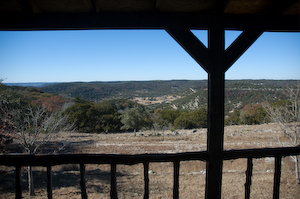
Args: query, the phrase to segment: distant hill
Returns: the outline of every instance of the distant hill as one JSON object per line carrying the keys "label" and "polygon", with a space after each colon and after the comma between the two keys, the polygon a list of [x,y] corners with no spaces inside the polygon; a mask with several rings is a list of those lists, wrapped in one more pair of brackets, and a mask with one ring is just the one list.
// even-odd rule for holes
{"label": "distant hill", "polygon": [[190,93],[189,90],[191,88],[198,89],[207,87],[207,81],[205,80],[194,81],[186,80],[174,80],[170,81],[130,81],[108,82],[91,82],[87,83],[83,82],[68,83],[56,84],[43,87],[42,91],[49,93],[56,93],[67,96],[74,97],[78,97],[92,101],[101,101],[111,99],[117,99],[121,98],[128,99],[132,99],[136,97],[156,97],[165,95],[182,94],[186,95]]}
{"label": "distant hill", "polygon": [[50,83],[46,82],[31,82],[33,83],[27,82],[29,83],[2,83],[8,86],[15,86],[30,87],[37,87],[37,88],[49,85],[58,84],[61,82],[48,82]]}
{"label": "distant hill", "polygon": [[[65,97],[78,97],[96,102],[113,99],[129,99],[149,106],[155,108],[172,109],[170,108],[192,110],[200,107],[207,106],[207,80],[172,80],[168,81],[128,81],[106,82],[85,82],[63,83],[47,85],[40,88],[43,92],[60,94]],[[281,90],[287,86],[296,85],[297,80],[227,80],[225,88],[225,108],[227,112],[234,108],[238,109],[250,103],[260,103],[264,101],[268,101],[272,102],[282,98]]]}

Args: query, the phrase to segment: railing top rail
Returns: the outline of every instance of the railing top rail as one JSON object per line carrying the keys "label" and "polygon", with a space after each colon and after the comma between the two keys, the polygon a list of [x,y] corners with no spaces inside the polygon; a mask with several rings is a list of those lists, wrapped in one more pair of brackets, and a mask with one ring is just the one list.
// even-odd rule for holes
{"label": "railing top rail", "polygon": [[[128,155],[118,154],[71,154],[49,155],[25,155],[21,154],[0,155],[0,165],[13,166],[29,166],[27,165],[38,166],[58,165],[63,164],[109,164],[113,163],[130,165],[147,162],[163,162],[186,161],[197,160],[204,161],[208,160],[209,153],[206,151],[202,151],[198,152],[175,153],[147,154]],[[281,156],[300,155],[300,146],[295,147],[268,148],[256,149],[251,149],[233,150],[223,151],[223,160],[226,160],[251,157],[254,158],[270,157]]]}
{"label": "railing top rail", "polygon": [[111,164],[111,163],[132,165],[135,164],[147,162],[166,162],[183,161],[196,160],[207,161],[207,151],[202,151],[200,152],[195,152],[177,153],[169,154],[165,153],[159,154],[139,154],[135,155],[117,154],[71,154],[49,155],[0,155],[0,165],[13,166],[17,165],[26,166],[28,165],[37,166],[58,165],[63,164]]}
{"label": "railing top rail", "polygon": [[237,159],[242,158],[247,158],[251,157],[254,158],[273,157],[279,156],[283,157],[285,156],[300,155],[300,144],[299,146],[294,147],[290,147],[270,148],[250,149],[234,150],[223,151],[223,160]]}

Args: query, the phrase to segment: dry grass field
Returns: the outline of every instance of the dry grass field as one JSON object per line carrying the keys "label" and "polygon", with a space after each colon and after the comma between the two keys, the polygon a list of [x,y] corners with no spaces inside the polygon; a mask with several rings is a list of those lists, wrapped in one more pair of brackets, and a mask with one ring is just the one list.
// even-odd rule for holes
{"label": "dry grass field", "polygon": [[[176,135],[170,131],[151,131],[139,132],[135,137],[133,133],[107,134],[97,134],[61,133],[56,142],[67,146],[61,152],[68,153],[108,153],[129,154],[152,153],[169,153],[206,150],[206,129],[197,129],[197,131],[187,130],[178,130]],[[281,136],[279,127],[275,124],[265,124],[263,125],[241,126],[230,126],[225,128],[224,138],[225,142],[224,146],[225,150],[235,149],[275,147],[280,146],[278,139],[284,142],[285,138]],[[204,198],[205,190],[205,162],[197,161],[186,161],[180,163],[180,175],[179,179],[180,193],[180,198],[190,199],[199,198]],[[60,165],[53,167],[53,198],[81,198],[79,181],[80,179],[79,165]],[[247,161],[245,158],[232,161],[224,161],[223,173],[222,198],[244,198],[244,185],[246,178],[245,174]],[[143,166],[139,164],[134,166],[117,165],[117,174],[118,198],[143,198]],[[251,194],[251,198],[272,198],[274,167],[274,158],[253,159],[253,172]],[[149,169],[150,187],[150,198],[172,198],[173,174],[173,163],[150,163]],[[110,186],[110,165],[86,165],[86,185],[89,198],[109,198]],[[299,198],[300,194],[300,185],[295,184],[295,179],[294,164],[288,156],[282,160],[282,169],[280,193],[280,198]],[[14,168],[1,166],[0,169],[0,197],[5,199],[14,198]],[[37,199],[46,198],[46,175],[45,168],[39,167],[34,167],[34,175],[36,191],[36,196],[31,197]],[[24,198],[30,198],[26,189],[26,168],[23,168],[23,194]]]}
{"label": "dry grass field", "polygon": [[134,97],[132,101],[133,101],[140,104],[145,105],[155,104],[160,103],[167,102],[165,101],[171,102],[177,99],[179,99],[183,96],[177,96],[167,95],[163,95],[165,96],[154,97],[156,98],[146,97]]}

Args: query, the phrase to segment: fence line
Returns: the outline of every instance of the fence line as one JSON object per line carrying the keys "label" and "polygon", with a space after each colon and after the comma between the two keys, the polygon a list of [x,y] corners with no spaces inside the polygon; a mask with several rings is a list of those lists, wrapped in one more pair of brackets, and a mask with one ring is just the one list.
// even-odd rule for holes
{"label": "fence line", "polygon": [[[131,155],[109,154],[73,154],[51,155],[0,155],[0,165],[12,166],[16,166],[16,198],[22,198],[21,177],[21,166],[43,166],[47,167],[47,194],[48,198],[52,199],[52,176],[51,167],[55,165],[66,164],[80,164],[80,183],[82,199],[86,199],[87,195],[85,181],[85,164],[111,164],[111,188],[110,195],[112,199],[117,199],[116,165],[119,164],[131,165],[136,164],[143,163],[144,169],[144,199],[149,199],[149,162],[173,162],[174,175],[173,188],[173,198],[179,198],[179,176],[180,162],[193,160],[206,161],[208,160],[208,151],[202,151],[200,152],[192,152],[169,154],[145,154]],[[273,198],[275,199],[279,198],[281,167],[281,163],[282,157],[287,156],[300,155],[300,146],[295,147],[268,148],[258,149],[233,150],[223,151],[222,158],[223,160],[227,160],[243,158],[247,158],[247,165],[245,189],[245,197],[246,199],[250,198],[251,181],[253,166],[253,158],[275,157],[275,170],[274,177]]]}

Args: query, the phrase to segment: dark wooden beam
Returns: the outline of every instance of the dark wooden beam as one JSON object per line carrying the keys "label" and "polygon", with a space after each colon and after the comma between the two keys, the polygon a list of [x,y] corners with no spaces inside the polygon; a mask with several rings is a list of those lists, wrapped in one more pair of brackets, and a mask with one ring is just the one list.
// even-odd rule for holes
{"label": "dark wooden beam", "polygon": [[253,30],[244,30],[242,34],[226,49],[226,58],[224,68],[225,72],[230,66],[232,66],[239,57],[256,41],[263,32],[263,30],[257,29]]}
{"label": "dark wooden beam", "polygon": [[212,8],[211,12],[213,13],[220,14],[224,14],[222,13],[226,10],[227,6],[231,0],[214,0],[215,4],[216,5]]}
{"label": "dark wooden beam", "polygon": [[206,164],[206,189],[205,198],[221,198],[222,172],[223,161],[222,157],[224,136],[224,104],[225,82],[224,73],[217,70],[216,71],[208,74],[208,121],[207,144],[208,160]]}
{"label": "dark wooden beam", "polygon": [[209,63],[207,57],[208,59],[208,51],[206,47],[203,44],[189,29],[185,28],[181,28],[167,27],[166,30],[190,55],[198,64],[202,66],[203,69],[207,71],[206,67]]}
{"label": "dark wooden beam", "polygon": [[208,71],[209,73],[222,72],[222,73],[225,72],[224,67],[225,53],[224,48],[225,50],[225,30],[224,28],[220,26],[220,27],[217,26],[208,30],[208,44],[209,58]]}
{"label": "dark wooden beam", "polygon": [[111,165],[111,180],[110,178],[111,182],[111,186],[110,195],[111,199],[115,199],[119,198],[117,196],[117,183],[116,176],[117,178],[116,169],[116,163],[112,162]]}
{"label": "dark wooden beam", "polygon": [[225,28],[223,19],[219,18],[212,22],[208,31],[208,49],[185,27],[177,27],[179,28],[169,27],[166,29],[173,38],[194,58],[196,62],[200,64],[204,70],[208,72],[208,121],[207,144],[208,159],[206,169],[206,198],[221,198],[222,177],[223,155],[224,129],[224,105],[225,83],[225,72],[255,41],[262,33],[264,31],[260,29],[250,30],[245,30],[231,46],[225,52]]}
{"label": "dark wooden beam", "polygon": [[280,193],[280,186],[281,170],[281,165],[282,157],[280,156],[276,156],[275,159],[275,169],[274,176],[273,193],[273,199],[279,199]]}
{"label": "dark wooden beam", "polygon": [[40,13],[41,11],[39,7],[33,2],[35,1],[29,0],[16,0],[17,3],[21,5],[24,10],[22,10],[26,13]]}
{"label": "dark wooden beam", "polygon": [[84,0],[85,3],[88,8],[91,12],[96,12],[97,11],[96,4],[95,0]]}
{"label": "dark wooden beam", "polygon": [[[72,154],[50,155],[0,155],[0,165],[13,166],[18,166],[18,167],[31,165],[32,166],[42,166],[68,164],[110,164],[112,160],[118,164],[132,165],[147,162],[163,162],[186,161],[190,161],[194,160],[203,161],[207,161],[208,155],[206,151],[199,151],[201,152],[196,152],[176,153],[172,154],[168,153],[158,154],[143,154],[133,155],[111,154]],[[282,156],[282,157],[300,155],[300,146],[294,147],[265,148],[233,150],[223,151],[223,160],[232,160],[242,158],[246,158],[250,157],[257,158],[269,157]]]}
{"label": "dark wooden beam", "polygon": [[270,148],[250,149],[230,150],[224,151],[223,154],[223,159],[226,160],[233,160],[241,158],[250,158],[248,157],[255,158],[274,157],[280,156],[282,157],[289,156],[300,155],[300,146],[295,146],[297,147],[288,147]]}
{"label": "dark wooden beam", "polygon": [[172,173],[174,173],[173,180],[173,199],[178,199],[179,197],[179,175],[180,167],[180,163],[179,161],[175,161],[174,163],[173,161],[173,168],[174,172]]}
{"label": "dark wooden beam", "polygon": [[244,187],[245,185],[245,199],[250,199],[251,186],[252,182],[253,165],[253,159],[252,157],[248,157],[247,162],[246,178],[246,181]]}
{"label": "dark wooden beam", "polygon": [[214,198],[216,199],[221,198],[222,172],[223,161],[222,157],[224,137],[224,105],[225,83],[224,73],[225,55],[224,49],[225,43],[225,30],[222,26],[216,27],[209,29],[208,34],[209,66],[207,66],[208,72],[208,113],[207,144],[208,160],[206,164],[206,182],[205,199]]}
{"label": "dark wooden beam", "polygon": [[196,152],[176,153],[172,154],[168,153],[156,154],[145,154],[133,155],[111,154],[75,154],[53,155],[0,155],[0,165],[13,166],[21,164],[21,166],[45,166],[49,165],[72,164],[111,164],[112,161],[117,164],[121,164],[132,165],[147,162],[163,162],[186,161],[194,160],[207,161],[207,151],[201,151],[200,152]]}
{"label": "dark wooden beam", "polygon": [[143,163],[144,169],[144,197],[142,198],[146,199],[149,199],[149,162],[145,162]]}
{"label": "dark wooden beam", "polygon": [[227,29],[237,30],[252,29],[263,29],[266,31],[299,31],[299,16],[271,16],[249,15],[232,15],[226,14],[220,15],[189,13],[160,13],[156,12],[150,13],[96,13],[44,13],[32,14],[0,13],[0,30],[56,30],[101,29],[163,29],[166,27],[186,27],[189,29],[207,29],[211,28],[211,24],[222,18],[223,22],[223,26]]}
{"label": "dark wooden beam", "polygon": [[80,164],[80,181],[81,193],[81,197],[82,199],[86,199],[88,198],[86,190],[86,186],[85,173],[85,166],[84,164]]}
{"label": "dark wooden beam", "polygon": [[51,168],[52,169],[50,165],[48,165],[47,168],[47,195],[48,199],[52,199],[52,172]]}
{"label": "dark wooden beam", "polygon": [[268,9],[263,12],[264,15],[271,15],[269,14],[276,15],[281,15],[283,14],[294,5],[297,3],[299,3],[299,0],[283,0],[285,1],[279,0],[274,0],[270,2],[273,3],[269,6],[266,8]]}

